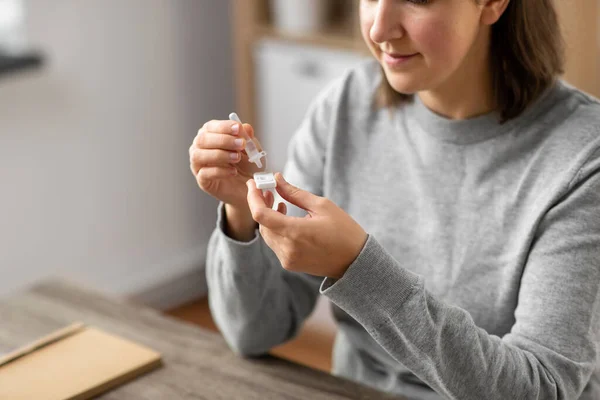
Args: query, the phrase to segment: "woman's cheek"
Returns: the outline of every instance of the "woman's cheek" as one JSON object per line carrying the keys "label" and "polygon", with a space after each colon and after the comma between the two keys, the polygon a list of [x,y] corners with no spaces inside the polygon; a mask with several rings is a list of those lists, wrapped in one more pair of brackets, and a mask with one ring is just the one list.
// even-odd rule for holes
{"label": "woman's cheek", "polygon": [[441,18],[416,18],[407,24],[407,29],[410,33],[411,38],[416,47],[414,50],[421,53],[425,59],[426,63],[431,67],[439,66],[449,62],[454,50],[454,35],[452,30],[447,21]]}

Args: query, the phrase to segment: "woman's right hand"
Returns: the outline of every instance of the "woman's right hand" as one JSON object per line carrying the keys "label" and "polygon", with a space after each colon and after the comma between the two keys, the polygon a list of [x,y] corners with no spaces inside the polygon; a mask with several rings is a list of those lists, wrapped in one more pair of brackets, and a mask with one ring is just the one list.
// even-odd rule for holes
{"label": "woman's right hand", "polygon": [[254,132],[252,126],[248,124],[243,124],[230,120],[213,120],[206,123],[198,132],[189,150],[191,170],[200,188],[207,193],[237,210],[248,210],[246,181],[251,178],[255,172],[262,171],[255,164],[250,162],[244,149],[246,140],[240,130],[243,129],[248,137],[255,142],[259,150],[262,151],[260,144],[254,137]]}

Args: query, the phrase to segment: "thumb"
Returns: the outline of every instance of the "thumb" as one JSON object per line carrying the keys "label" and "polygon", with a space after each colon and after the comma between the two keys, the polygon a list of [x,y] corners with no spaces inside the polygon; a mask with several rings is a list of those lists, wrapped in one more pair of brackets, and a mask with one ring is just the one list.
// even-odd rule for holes
{"label": "thumb", "polygon": [[275,177],[277,184],[276,190],[283,199],[298,207],[308,211],[314,211],[319,197],[309,192],[300,189],[287,182],[283,177],[281,173],[276,173]]}
{"label": "thumb", "polygon": [[245,132],[248,136],[256,145],[258,149],[258,151],[263,151],[262,145],[261,144],[256,136],[253,128],[252,125],[251,125],[247,123],[243,123],[243,128]]}
{"label": "thumb", "polygon": [[242,125],[245,132],[251,139],[254,138],[254,131],[253,126],[247,123],[245,123]]}

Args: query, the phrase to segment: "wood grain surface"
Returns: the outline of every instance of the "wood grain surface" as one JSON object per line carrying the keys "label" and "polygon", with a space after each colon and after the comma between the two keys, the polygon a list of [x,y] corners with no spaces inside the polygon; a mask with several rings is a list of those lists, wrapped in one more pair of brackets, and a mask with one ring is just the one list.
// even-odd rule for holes
{"label": "wood grain surface", "polygon": [[243,358],[234,354],[219,335],[199,327],[167,317],[152,309],[115,299],[111,299],[92,291],[62,280],[54,280],[41,283],[27,290],[0,300],[0,354],[6,353],[77,320],[143,344],[161,353],[164,361],[163,367],[101,396],[100,399],[126,399],[131,400],[146,399],[261,399],[333,400],[338,399],[401,399],[331,375],[270,356],[251,358]]}

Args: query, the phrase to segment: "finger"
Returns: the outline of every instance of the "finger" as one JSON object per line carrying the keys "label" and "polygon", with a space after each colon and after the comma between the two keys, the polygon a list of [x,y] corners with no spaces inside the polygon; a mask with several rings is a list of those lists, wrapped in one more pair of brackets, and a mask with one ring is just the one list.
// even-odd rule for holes
{"label": "finger", "polygon": [[246,141],[244,138],[219,133],[205,132],[197,138],[195,142],[195,146],[200,149],[219,149],[235,151],[240,151],[244,150]]}
{"label": "finger", "polygon": [[321,197],[315,195],[309,192],[300,189],[288,183],[283,177],[281,173],[276,173],[275,177],[277,184],[276,190],[280,194],[282,198],[290,203],[308,211],[314,211],[318,206]]}
{"label": "finger", "polygon": [[287,215],[287,207],[285,203],[281,202],[280,202],[277,207],[277,211],[282,214],[285,215]]}
{"label": "finger", "polygon": [[285,239],[274,231],[265,227],[264,225],[259,225],[259,232],[261,236],[267,245],[269,247],[275,251],[276,249],[280,248],[283,243],[285,243]]}
{"label": "finger", "polygon": [[212,149],[197,149],[190,155],[190,164],[194,165],[194,167],[199,168],[203,166],[225,166],[238,163],[241,159],[241,152]]}
{"label": "finger", "polygon": [[208,132],[226,134],[237,136],[239,132],[242,127],[242,124],[231,120],[211,120],[204,124],[204,125],[198,132],[199,136],[203,132]]}
{"label": "finger", "polygon": [[265,202],[268,207],[271,208],[273,207],[274,201],[274,196],[272,192],[270,191],[266,191],[263,195],[264,199],[265,197]]}
{"label": "finger", "polygon": [[268,207],[268,206],[260,190],[256,188],[256,184],[254,179],[250,179],[246,182],[248,189],[247,199],[253,218],[257,223],[275,231],[280,231],[286,228],[287,224],[286,218],[289,218]]}
{"label": "finger", "polygon": [[237,169],[233,167],[228,168],[224,167],[203,167],[195,174],[198,184],[202,187],[211,181],[219,179],[225,179],[237,175]]}

